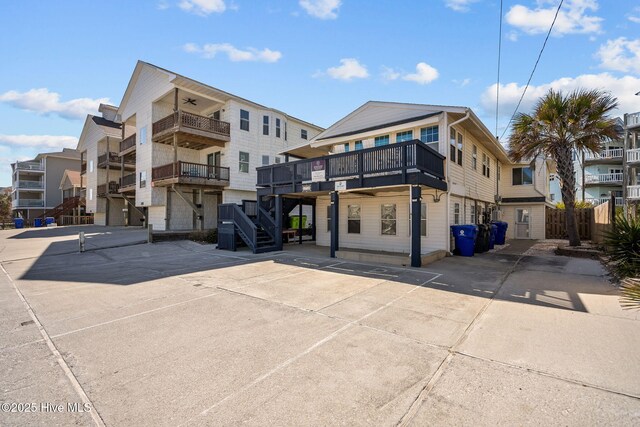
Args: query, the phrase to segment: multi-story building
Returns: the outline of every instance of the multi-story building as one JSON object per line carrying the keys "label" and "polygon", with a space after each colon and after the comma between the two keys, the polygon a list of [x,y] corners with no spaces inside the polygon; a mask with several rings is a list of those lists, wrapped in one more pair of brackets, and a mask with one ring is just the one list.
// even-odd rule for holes
{"label": "multi-story building", "polygon": [[42,216],[45,212],[58,206],[63,202],[60,184],[66,169],[80,171],[80,153],[73,149],[64,149],[60,152],[42,153],[37,155],[33,160],[25,161],[18,161],[12,164],[12,206],[14,217],[22,217],[29,224],[36,218]]}
{"label": "multi-story building", "polygon": [[[80,139],[85,145],[79,147],[90,170],[92,160],[97,166],[98,156],[113,155],[113,162],[104,162],[106,172],[87,173],[87,207],[96,214],[96,222],[113,224],[126,203],[157,230],[183,230],[215,228],[217,224],[217,208],[219,203],[256,199],[256,167],[284,161],[282,153],[291,145],[297,145],[316,136],[322,128],[272,108],[266,107],[162,68],[140,61],[136,66],[119,107],[102,118],[113,123],[102,127],[102,136],[93,136],[97,143],[87,144],[88,136]],[[109,205],[109,221],[97,219],[105,215]],[[124,203],[114,202],[120,195]],[[107,186],[98,192],[98,185]],[[98,201],[104,194],[106,201]],[[130,225],[137,222],[130,218]],[[115,178],[113,171],[121,175]]]}
{"label": "multi-story building", "polygon": [[[482,223],[492,218],[509,221],[511,238],[536,239],[544,238],[545,226],[544,207],[550,205],[548,162],[540,160],[525,164],[513,164],[503,147],[470,108],[382,102],[368,102],[306,143],[289,149],[289,153],[301,155],[304,150],[319,150],[327,154],[303,160],[258,168],[258,216],[253,226],[247,221],[239,207],[229,204],[221,204],[221,220],[234,223],[236,232],[256,251],[280,248],[283,220],[296,205],[305,204],[312,207],[312,235],[318,246],[329,246],[332,257],[340,250],[375,250],[411,254],[411,265],[419,266],[424,255],[445,253],[451,250],[450,225]],[[233,241],[224,239],[231,228],[221,230],[222,246]],[[274,241],[273,246],[261,245],[260,240],[270,241]]]}
{"label": "multi-story building", "polygon": [[624,138],[625,154],[624,165],[625,175],[624,173],[623,193],[626,202],[625,207],[628,210],[631,205],[637,208],[640,203],[640,112],[629,114],[625,114],[624,121]]}

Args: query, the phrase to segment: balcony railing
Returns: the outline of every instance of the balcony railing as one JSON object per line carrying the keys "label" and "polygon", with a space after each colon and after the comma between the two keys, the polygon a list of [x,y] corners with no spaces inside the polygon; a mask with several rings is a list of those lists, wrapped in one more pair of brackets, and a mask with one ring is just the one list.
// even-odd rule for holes
{"label": "balcony railing", "polygon": [[623,153],[623,148],[613,148],[615,149],[602,150],[604,151],[593,153],[588,153],[584,156],[586,161],[600,160],[613,159],[622,159]]}
{"label": "balcony railing", "polygon": [[12,201],[12,205],[14,208],[23,207],[44,207],[44,200],[40,199],[17,199]]}
{"label": "balcony railing", "polygon": [[39,162],[26,161],[24,162],[16,162],[16,170],[42,171],[44,171],[44,167],[43,163]]}
{"label": "balcony railing", "polygon": [[119,188],[123,188],[131,186],[135,186],[136,182],[136,175],[137,174],[133,173],[132,174],[126,175],[119,180]]}
{"label": "balcony railing", "polygon": [[153,123],[152,130],[154,136],[168,130],[183,127],[221,135],[228,137],[230,136],[230,123],[215,119],[187,112],[180,110]]}
{"label": "balcony railing", "polygon": [[[611,201],[609,197],[602,197],[600,198],[589,198],[585,200],[595,206]],[[616,196],[615,201],[616,206],[622,206],[623,202],[623,198],[621,197],[617,197]]]}
{"label": "balcony railing", "polygon": [[136,143],[136,134],[134,133],[120,142],[120,152],[123,152],[133,147],[135,147]]}
{"label": "balcony railing", "polygon": [[16,184],[16,188],[21,189],[44,189],[44,183],[45,182],[39,181],[18,180]]}
{"label": "balcony railing", "polygon": [[325,180],[330,181],[336,179],[361,178],[370,176],[419,171],[440,179],[444,180],[444,157],[434,150],[418,140],[414,140],[383,146],[292,162],[271,165],[257,168],[257,186],[263,186],[282,185],[312,181],[312,162],[323,162],[325,169]]}
{"label": "balcony railing", "polygon": [[225,167],[203,164],[180,161],[176,163],[171,163],[161,166],[152,168],[152,180],[155,181],[166,179],[185,177],[186,178],[201,178],[209,180],[225,181],[229,181],[229,168]]}
{"label": "balcony railing", "polygon": [[[113,181],[106,184],[101,184],[97,186],[97,195],[99,196],[103,196],[109,194],[117,194],[119,189],[119,183]],[[134,182],[135,184],[135,179]]]}
{"label": "balcony railing", "polygon": [[640,112],[635,112],[637,113],[628,114],[627,117],[627,123],[626,123],[629,128],[634,127],[640,126]]}
{"label": "balcony railing", "polygon": [[98,159],[98,166],[106,165],[107,161],[109,163],[120,163],[120,158],[118,154],[114,152],[108,152],[110,153],[105,153],[99,156]]}
{"label": "balcony railing", "polygon": [[607,174],[589,174],[585,175],[585,183],[587,184],[620,183],[623,181],[623,173],[609,173]]}
{"label": "balcony railing", "polygon": [[627,162],[630,163],[640,162],[640,148],[635,148],[637,149],[631,149],[627,150],[626,155],[627,153]]}
{"label": "balcony railing", "polygon": [[635,185],[633,186],[628,186],[627,189],[627,198],[635,200],[640,199],[640,185]]}

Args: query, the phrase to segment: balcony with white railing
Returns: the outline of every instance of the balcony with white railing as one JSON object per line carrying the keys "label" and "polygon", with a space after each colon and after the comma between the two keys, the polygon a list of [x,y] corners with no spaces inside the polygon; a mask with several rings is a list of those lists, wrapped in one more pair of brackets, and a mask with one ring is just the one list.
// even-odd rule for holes
{"label": "balcony with white railing", "polygon": [[22,162],[16,162],[15,168],[16,170],[37,171],[44,171],[44,165],[42,162],[28,161],[24,161]]}
{"label": "balcony with white railing", "polygon": [[637,149],[631,149],[627,150],[626,154],[627,156],[627,163],[636,163],[640,162],[640,148],[635,148]]}
{"label": "balcony with white railing", "polygon": [[632,186],[628,186],[627,189],[627,198],[631,200],[636,200],[640,199],[640,185],[636,185]]}
{"label": "balcony with white railing", "polygon": [[14,199],[12,202],[12,206],[14,209],[17,208],[44,207],[44,200],[42,199],[25,199],[21,198],[19,199]]}
{"label": "balcony with white railing", "polygon": [[[596,206],[610,201],[610,197],[602,197],[600,198],[594,198],[586,199],[586,201]],[[616,196],[615,201],[616,206],[620,206],[623,205],[623,198],[621,197],[617,197]]]}
{"label": "balcony with white railing", "polygon": [[620,185],[623,180],[623,173],[609,173],[605,174],[589,174],[585,175],[585,184],[588,185],[602,184],[615,185]]}
{"label": "balcony with white railing", "polygon": [[604,160],[622,160],[623,154],[623,148],[613,148],[611,149],[603,150],[599,152],[591,153],[585,153],[585,161],[591,161],[589,162]]}
{"label": "balcony with white railing", "polygon": [[15,183],[15,188],[21,190],[44,190],[44,183],[43,181],[21,180],[23,179],[19,180]]}
{"label": "balcony with white railing", "polygon": [[640,112],[636,112],[636,113],[629,114],[625,117],[627,118],[626,125],[629,129],[639,128],[640,126]]}

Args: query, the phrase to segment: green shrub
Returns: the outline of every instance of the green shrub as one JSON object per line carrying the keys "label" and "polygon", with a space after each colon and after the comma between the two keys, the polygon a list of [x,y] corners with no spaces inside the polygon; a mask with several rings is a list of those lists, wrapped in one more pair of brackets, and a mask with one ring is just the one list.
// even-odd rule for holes
{"label": "green shrub", "polygon": [[614,221],[614,226],[612,230],[605,232],[605,243],[614,262],[616,271],[621,277],[635,277],[640,276],[640,218],[636,217],[627,218],[623,215],[617,215]]}
{"label": "green shrub", "polygon": [[204,231],[194,231],[189,234],[189,240],[199,242],[203,242],[211,244],[217,243],[218,238],[217,233],[217,229],[211,229]]}
{"label": "green shrub", "polygon": [[[588,208],[592,208],[595,206],[591,203],[586,201],[575,201],[575,208],[578,209]],[[559,202],[555,205],[557,209],[564,210],[565,206],[564,202]]]}

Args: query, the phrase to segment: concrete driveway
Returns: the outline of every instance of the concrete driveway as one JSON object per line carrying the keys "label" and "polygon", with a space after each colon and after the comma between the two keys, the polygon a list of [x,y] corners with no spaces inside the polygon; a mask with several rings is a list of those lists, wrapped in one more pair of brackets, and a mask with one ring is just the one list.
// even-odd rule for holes
{"label": "concrete driveway", "polygon": [[[2,403],[37,403],[37,410],[31,413],[0,412],[0,425],[87,425],[306,425],[493,425],[498,424],[541,425],[638,425],[640,418],[640,315],[619,308],[616,292],[596,262],[557,257],[524,257],[517,254],[489,254],[472,258],[451,257],[422,269],[405,269],[339,261],[319,255],[317,251],[293,251],[257,256],[243,252],[225,252],[190,242],[148,244],[98,250],[80,254],[21,257],[8,256],[15,239],[6,239],[0,279],[0,386]],[[90,412],[68,411],[68,403],[88,403]],[[63,412],[42,411],[41,403],[63,404]]]}

